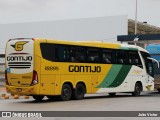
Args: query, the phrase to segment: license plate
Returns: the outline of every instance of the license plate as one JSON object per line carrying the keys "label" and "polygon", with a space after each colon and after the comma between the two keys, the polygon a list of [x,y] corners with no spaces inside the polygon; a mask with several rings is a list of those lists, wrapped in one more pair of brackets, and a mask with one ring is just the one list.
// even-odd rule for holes
{"label": "license plate", "polygon": [[22,88],[17,88],[17,90],[16,88],[17,92],[21,92],[22,90]]}

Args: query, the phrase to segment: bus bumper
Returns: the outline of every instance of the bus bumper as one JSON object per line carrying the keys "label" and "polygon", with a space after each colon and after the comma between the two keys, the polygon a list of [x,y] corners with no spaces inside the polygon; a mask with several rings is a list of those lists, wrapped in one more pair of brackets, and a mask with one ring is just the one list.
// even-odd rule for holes
{"label": "bus bumper", "polygon": [[6,89],[7,93],[17,94],[22,95],[38,95],[39,94],[39,90],[37,85],[33,86],[24,87],[14,86],[10,86],[6,85]]}

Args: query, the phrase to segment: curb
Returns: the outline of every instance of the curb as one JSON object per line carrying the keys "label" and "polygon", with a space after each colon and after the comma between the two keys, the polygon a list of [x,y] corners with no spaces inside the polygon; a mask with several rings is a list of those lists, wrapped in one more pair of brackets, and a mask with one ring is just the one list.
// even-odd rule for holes
{"label": "curb", "polygon": [[31,97],[29,96],[16,94],[10,94],[6,93],[6,92],[5,88],[4,88],[0,89],[0,91],[3,93],[0,93],[0,99],[21,99],[19,98],[24,99],[29,99]]}
{"label": "curb", "polygon": [[31,97],[29,96],[21,96],[17,94],[15,95],[11,94],[9,95],[5,94],[1,94],[1,99],[29,99]]}

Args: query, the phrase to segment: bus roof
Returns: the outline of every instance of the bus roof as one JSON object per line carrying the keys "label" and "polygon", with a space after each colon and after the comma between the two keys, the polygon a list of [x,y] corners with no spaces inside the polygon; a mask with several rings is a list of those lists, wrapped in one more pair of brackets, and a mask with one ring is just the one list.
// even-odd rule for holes
{"label": "bus roof", "polygon": [[[99,47],[106,48],[117,49],[132,50],[137,50],[142,51],[148,53],[149,53],[149,52],[141,47],[134,45],[123,44],[117,43],[106,42],[100,41],[74,41],[60,40],[48,39],[34,38],[34,41],[40,41],[38,42],[44,41],[42,42],[46,41],[48,43],[54,43],[61,44],[76,45],[86,46],[95,47]],[[33,40],[33,38],[30,39]]]}
{"label": "bus roof", "polygon": [[134,45],[123,44],[119,44],[123,47],[124,47],[132,49],[136,49],[140,51],[142,51],[148,53],[149,53],[147,50],[141,47]]}

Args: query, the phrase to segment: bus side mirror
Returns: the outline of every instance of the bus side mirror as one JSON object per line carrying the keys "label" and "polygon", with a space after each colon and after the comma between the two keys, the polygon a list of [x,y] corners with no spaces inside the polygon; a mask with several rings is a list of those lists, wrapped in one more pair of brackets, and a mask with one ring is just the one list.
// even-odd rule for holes
{"label": "bus side mirror", "polygon": [[147,59],[154,61],[157,63],[157,68],[159,68],[159,61],[153,58],[147,57]]}

